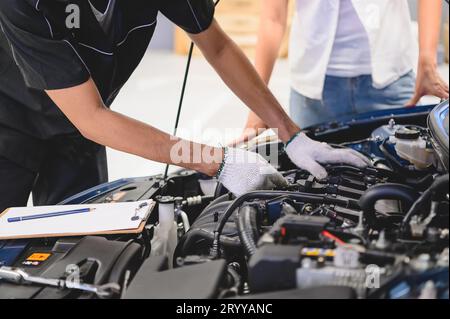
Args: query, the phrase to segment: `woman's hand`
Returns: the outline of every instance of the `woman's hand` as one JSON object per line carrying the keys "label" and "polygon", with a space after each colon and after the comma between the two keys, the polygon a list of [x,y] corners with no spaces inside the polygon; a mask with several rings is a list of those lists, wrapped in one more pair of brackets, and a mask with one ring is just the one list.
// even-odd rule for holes
{"label": "woman's hand", "polygon": [[449,99],[449,87],[447,83],[442,79],[438,71],[436,63],[430,59],[425,59],[419,62],[415,93],[413,97],[407,104],[407,106],[413,106],[417,105],[421,98],[428,95],[437,97],[443,99]]}
{"label": "woman's hand", "polygon": [[439,75],[437,67],[437,52],[440,36],[441,20],[443,4],[441,0],[420,0],[418,4],[419,39],[419,55],[417,80],[415,93],[413,97],[407,104],[407,106],[415,106],[423,96],[430,95],[438,97],[442,99],[448,99],[449,95],[449,87]]}

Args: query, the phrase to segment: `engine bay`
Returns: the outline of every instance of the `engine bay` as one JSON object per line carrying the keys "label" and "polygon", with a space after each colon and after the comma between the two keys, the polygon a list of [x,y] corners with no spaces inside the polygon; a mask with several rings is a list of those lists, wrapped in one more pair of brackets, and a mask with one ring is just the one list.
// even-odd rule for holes
{"label": "engine bay", "polygon": [[[0,298],[231,298],[293,298],[297,299],[326,298],[350,299],[361,298],[388,299],[449,299],[449,247],[448,115],[448,101],[434,107],[379,113],[352,120],[325,124],[309,129],[308,134],[335,147],[350,147],[370,159],[372,166],[362,169],[340,165],[327,165],[328,179],[317,180],[307,172],[295,167],[284,153],[282,144],[277,141],[264,141],[248,147],[264,156],[277,158],[277,168],[287,179],[289,186],[282,189],[254,191],[236,198],[215,180],[192,171],[181,170],[167,177],[158,176],[116,181],[85,192],[67,200],[64,204],[85,203],[105,203],[154,199],[157,205],[143,233],[132,235],[4,241],[0,243],[0,258],[5,266],[19,268],[36,277],[49,278],[65,278],[73,275],[68,266],[77,264],[78,280],[104,289],[96,291],[67,286],[56,288],[41,284],[0,280]],[[48,256],[45,260],[30,260],[33,254]],[[175,222],[162,220],[171,215]]]}

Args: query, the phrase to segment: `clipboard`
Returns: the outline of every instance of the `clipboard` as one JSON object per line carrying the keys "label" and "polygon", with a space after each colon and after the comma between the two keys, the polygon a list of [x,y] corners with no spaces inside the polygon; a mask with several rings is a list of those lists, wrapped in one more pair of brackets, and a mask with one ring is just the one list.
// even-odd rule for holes
{"label": "clipboard", "polygon": [[[50,206],[11,208],[5,210],[0,216],[0,240],[65,237],[70,237],[94,235],[137,234],[142,232],[151,213],[155,206],[155,202],[151,200],[143,201],[119,203],[76,205]],[[87,208],[95,209],[95,211],[84,214],[61,216],[27,221],[23,221],[16,223],[8,223],[8,218],[19,216],[37,214],[44,212],[66,211],[76,209],[82,209]],[[132,220],[139,212],[139,220]],[[139,207],[144,204],[144,208]],[[136,211],[141,208],[140,212]]]}

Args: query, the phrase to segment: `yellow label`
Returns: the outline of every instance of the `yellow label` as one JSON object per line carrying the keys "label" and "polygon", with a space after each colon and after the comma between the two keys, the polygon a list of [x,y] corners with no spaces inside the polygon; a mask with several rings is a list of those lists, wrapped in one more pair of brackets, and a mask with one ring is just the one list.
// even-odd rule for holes
{"label": "yellow label", "polygon": [[34,253],[28,257],[27,260],[28,261],[38,261],[42,262],[47,260],[51,255],[50,253]]}

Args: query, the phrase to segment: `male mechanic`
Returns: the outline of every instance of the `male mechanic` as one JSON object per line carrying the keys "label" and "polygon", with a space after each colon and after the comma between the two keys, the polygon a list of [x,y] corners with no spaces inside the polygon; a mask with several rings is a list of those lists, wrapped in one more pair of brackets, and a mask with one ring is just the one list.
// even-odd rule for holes
{"label": "male mechanic", "polygon": [[[328,145],[316,142],[306,137],[287,115],[241,51],[225,34],[214,19],[214,4],[211,0],[0,0],[0,7],[0,142],[0,210],[10,206],[25,205],[31,191],[36,205],[54,204],[73,194],[107,180],[105,149],[102,145],[159,162],[175,164],[217,177],[232,192],[238,195],[251,190],[284,185],[285,181],[279,173],[258,155],[234,148],[222,149],[177,139],[146,124],[113,111],[109,107],[144,55],[155,29],[159,11],[187,32],[230,89],[271,127],[278,129],[279,138],[287,144],[287,152],[294,163],[320,178],[326,177],[326,171],[319,163],[346,163],[361,167],[366,166],[366,160],[356,152],[333,149]],[[200,148],[207,158],[200,161],[193,160],[194,155],[188,152],[189,158],[182,163],[174,162],[170,155],[173,147],[184,143],[190,151]],[[72,9],[75,4],[80,12],[80,28],[67,26],[68,5]]]}

